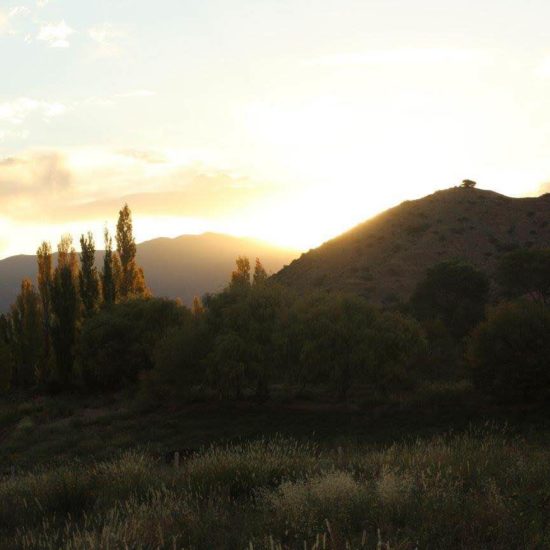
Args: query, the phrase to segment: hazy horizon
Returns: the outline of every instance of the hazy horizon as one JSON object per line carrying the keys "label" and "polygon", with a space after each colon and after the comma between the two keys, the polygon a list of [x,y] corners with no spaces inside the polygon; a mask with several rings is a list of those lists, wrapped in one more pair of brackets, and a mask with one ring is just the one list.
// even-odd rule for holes
{"label": "hazy horizon", "polygon": [[62,0],[11,0],[0,3],[0,57],[6,77],[0,98],[0,258],[33,251],[44,238],[55,244],[62,233],[77,235],[91,228],[101,248],[101,230],[107,221],[112,228],[120,207],[126,200],[132,207],[137,241],[209,231],[251,237],[296,250],[312,248],[388,207],[473,178],[482,187],[513,196],[536,196],[549,188],[550,52],[546,22],[550,16],[548,2],[473,2],[320,0],[314,3],[283,1],[162,0],[152,5],[141,0],[101,0],[90,5]]}

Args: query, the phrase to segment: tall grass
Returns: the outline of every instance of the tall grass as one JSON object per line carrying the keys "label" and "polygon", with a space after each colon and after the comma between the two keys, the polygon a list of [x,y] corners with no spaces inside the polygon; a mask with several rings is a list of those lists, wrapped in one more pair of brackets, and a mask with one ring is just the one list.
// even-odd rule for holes
{"label": "tall grass", "polygon": [[23,474],[0,482],[0,548],[81,549],[233,548],[237,549],[312,548],[350,548],[397,549],[432,548],[502,549],[550,547],[550,467],[550,451],[498,430],[488,429],[463,435],[448,436],[375,450],[359,446],[322,452],[314,445],[281,438],[207,449],[174,468],[141,453],[129,452],[112,461],[88,465],[76,464]]}

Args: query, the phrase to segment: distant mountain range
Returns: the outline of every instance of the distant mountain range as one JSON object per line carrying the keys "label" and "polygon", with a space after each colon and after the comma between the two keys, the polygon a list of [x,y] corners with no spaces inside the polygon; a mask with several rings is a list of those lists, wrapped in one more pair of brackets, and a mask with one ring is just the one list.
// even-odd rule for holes
{"label": "distant mountain range", "polygon": [[281,283],[299,290],[315,288],[347,291],[363,295],[375,304],[390,304],[398,300],[407,300],[429,267],[444,260],[463,260],[492,275],[499,259],[504,253],[518,247],[550,248],[550,194],[529,198],[512,198],[490,191],[475,189],[452,188],[429,195],[419,200],[408,201],[388,210],[315,249],[306,253],[276,274],[274,278]]}
{"label": "distant mountain range", "polygon": [[[237,255],[249,256],[252,266],[257,256],[269,273],[274,273],[297,256],[297,252],[273,246],[257,240],[212,233],[206,233],[201,235],[185,235],[175,238],[160,238],[138,244],[137,249],[138,264],[144,269],[146,280],[154,295],[175,298],[181,298],[184,303],[191,304],[194,296],[201,296],[205,293],[219,291],[228,283]],[[27,276],[36,284],[36,259],[34,255],[19,255],[0,260],[0,312],[6,312],[19,291],[21,280]],[[98,251],[96,261],[99,267],[103,260],[103,251]]]}

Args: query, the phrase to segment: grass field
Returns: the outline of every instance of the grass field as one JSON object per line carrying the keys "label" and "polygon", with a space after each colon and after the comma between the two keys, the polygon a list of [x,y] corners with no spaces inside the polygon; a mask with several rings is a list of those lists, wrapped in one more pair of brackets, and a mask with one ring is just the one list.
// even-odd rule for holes
{"label": "grass field", "polygon": [[[83,548],[309,548],[401,548],[547,548],[550,544],[550,449],[546,416],[539,411],[480,408],[470,387],[462,386],[425,389],[412,400],[403,400],[372,408],[303,400],[221,404],[198,403],[177,408],[142,409],[123,395],[100,397],[11,398],[0,403],[0,458],[4,475],[0,481],[0,548],[78,549]],[[166,452],[185,448],[199,451],[176,468],[164,461]]]}

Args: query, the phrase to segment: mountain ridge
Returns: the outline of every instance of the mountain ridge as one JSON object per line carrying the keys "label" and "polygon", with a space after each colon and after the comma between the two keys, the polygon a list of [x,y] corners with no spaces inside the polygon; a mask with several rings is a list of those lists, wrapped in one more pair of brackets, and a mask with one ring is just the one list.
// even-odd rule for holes
{"label": "mountain ridge", "polygon": [[[196,235],[181,235],[177,237],[160,237],[139,243],[137,247],[137,262],[144,270],[147,283],[154,295],[180,299],[189,306],[195,296],[201,296],[207,292],[215,292],[222,289],[229,280],[235,259],[239,255],[249,256],[252,262],[258,256],[269,273],[275,272],[300,253],[273,245],[260,240],[247,237],[240,237],[212,232]],[[36,285],[36,255],[19,254],[0,260],[0,313],[7,311],[19,291],[21,280],[28,276]],[[96,253],[96,264],[99,268],[102,264],[104,251],[99,249]]]}
{"label": "mountain ridge", "polygon": [[506,252],[518,247],[550,248],[550,194],[533,197],[512,198],[489,190],[456,187],[438,191],[419,199],[405,201],[359,224],[346,232],[303,254],[273,277],[276,281],[299,290],[314,288],[352,292],[362,295],[380,306],[407,300],[428,267],[445,260],[462,260],[489,274],[493,273],[499,258]]}

